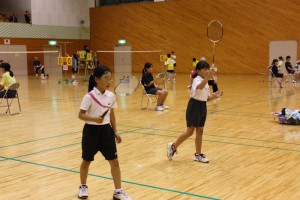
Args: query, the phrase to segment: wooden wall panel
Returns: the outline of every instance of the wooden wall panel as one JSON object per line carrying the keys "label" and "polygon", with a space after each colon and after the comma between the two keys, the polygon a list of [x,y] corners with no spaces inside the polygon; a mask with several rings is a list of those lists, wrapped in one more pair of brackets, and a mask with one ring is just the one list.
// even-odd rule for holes
{"label": "wooden wall panel", "polygon": [[[72,42],[66,44],[66,53],[72,56],[72,54],[77,52],[79,50],[83,49],[84,44],[90,45],[90,41],[88,40],[76,40],[48,39],[34,39],[22,38],[24,39],[16,38],[6,38],[5,39],[10,39],[10,43],[13,45],[26,45],[27,47],[27,51],[43,51],[43,46],[44,46],[48,45],[48,41],[51,40],[55,40],[58,42],[57,46],[61,45],[62,54],[64,57],[65,49],[65,45],[62,43],[58,43],[61,42]],[[27,54],[27,67],[28,75],[34,74],[33,73],[33,68],[32,64],[34,60],[34,57],[38,57],[42,64],[44,60],[44,55],[40,54]],[[4,39],[4,38],[1,38],[0,39],[0,44],[4,44]],[[13,67],[12,65],[12,69],[13,71]],[[1,56],[0,59],[1,61]]]}
{"label": "wooden wall panel", "polygon": [[[212,45],[206,36],[206,27],[209,22],[214,19],[220,20],[224,26],[224,36],[223,40],[216,44],[216,54],[215,59],[219,73],[253,74],[265,71],[269,61],[269,42],[276,40],[300,40],[300,28],[298,25],[300,21],[300,4],[295,0],[273,0],[257,1],[235,0],[173,0],[175,1],[156,3],[142,3],[94,8],[90,10],[91,22],[91,48],[94,50],[112,50],[118,39],[123,38],[132,45],[132,50],[151,50],[162,49],[168,52],[175,51],[178,65],[177,72],[187,72],[191,70],[192,57],[197,57],[206,56],[211,63],[212,58]],[[133,71],[138,72],[148,58],[145,54],[136,54],[133,58]],[[113,68],[113,54],[101,54],[100,55],[100,62]],[[156,66],[160,66],[157,55],[157,60],[151,60]],[[157,72],[161,67],[156,67]]]}

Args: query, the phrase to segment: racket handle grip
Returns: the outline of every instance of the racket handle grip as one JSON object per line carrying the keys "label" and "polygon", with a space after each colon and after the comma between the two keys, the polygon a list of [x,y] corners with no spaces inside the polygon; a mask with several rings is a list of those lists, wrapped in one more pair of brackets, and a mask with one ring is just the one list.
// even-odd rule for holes
{"label": "racket handle grip", "polygon": [[105,117],[109,110],[108,108],[101,116],[101,118],[104,118]]}

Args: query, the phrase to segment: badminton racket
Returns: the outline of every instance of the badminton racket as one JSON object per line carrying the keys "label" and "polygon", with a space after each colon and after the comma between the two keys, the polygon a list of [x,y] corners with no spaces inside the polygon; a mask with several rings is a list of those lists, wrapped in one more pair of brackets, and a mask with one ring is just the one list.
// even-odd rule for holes
{"label": "badminton racket", "polygon": [[101,116],[101,118],[104,118],[108,112],[116,102],[119,96],[127,96],[131,95],[137,90],[139,82],[137,78],[135,77],[125,77],[119,80],[121,81],[118,83],[114,89],[114,93],[116,94],[116,98],[114,101],[108,108]]}
{"label": "badminton racket", "polygon": [[167,75],[167,72],[162,72],[158,74],[157,74],[156,78],[164,79]]}
{"label": "badminton racket", "polygon": [[[217,20],[213,20],[208,24],[207,29],[207,36],[209,39],[213,44],[213,49],[212,53],[213,57],[212,62],[212,68],[214,68],[215,54],[215,47],[216,43],[220,41],[222,39],[224,30],[221,22]],[[215,71],[217,71],[216,67],[214,70]]]}

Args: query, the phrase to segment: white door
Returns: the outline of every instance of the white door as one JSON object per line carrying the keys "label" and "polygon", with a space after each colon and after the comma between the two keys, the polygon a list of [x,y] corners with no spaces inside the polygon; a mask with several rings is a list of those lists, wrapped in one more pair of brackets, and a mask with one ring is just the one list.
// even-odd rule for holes
{"label": "white door", "polygon": [[44,61],[43,65],[45,66],[45,74],[53,75],[57,75],[61,76],[62,74],[62,69],[58,64],[58,58],[60,54],[61,48],[60,46],[44,46],[44,51],[57,51],[57,53],[44,53]]}
{"label": "white door", "polygon": [[114,51],[120,51],[114,53],[114,72],[116,73],[120,73],[128,75],[132,73],[132,57],[131,52],[123,52],[126,51],[131,51],[131,46],[129,45],[115,45],[114,47]]}

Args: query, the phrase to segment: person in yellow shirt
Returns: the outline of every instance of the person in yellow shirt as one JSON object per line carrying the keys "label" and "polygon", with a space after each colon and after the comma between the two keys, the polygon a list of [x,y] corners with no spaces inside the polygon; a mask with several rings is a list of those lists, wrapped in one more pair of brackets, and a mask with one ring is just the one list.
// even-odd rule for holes
{"label": "person in yellow shirt", "polygon": [[278,65],[279,66],[277,66],[279,71],[283,70],[282,69],[281,67],[283,66],[283,57],[281,56],[279,56],[278,61],[279,59]]}
{"label": "person in yellow shirt", "polygon": [[[2,78],[0,82],[0,98],[4,98],[3,97],[10,86],[11,85],[16,82],[13,72],[11,71],[10,70],[11,67],[10,64],[6,63],[1,63],[0,67],[2,71]],[[16,94],[16,91],[14,90],[9,90],[7,94],[8,96],[12,96]]]}
{"label": "person in yellow shirt", "polygon": [[170,81],[170,77],[174,77],[173,78],[174,83],[176,81],[175,76],[175,70],[174,63],[171,57],[171,54],[167,54],[167,58],[166,63],[168,75],[168,81]]}
{"label": "person in yellow shirt", "polygon": [[195,57],[192,59],[193,61],[192,65],[193,69],[190,74],[191,82],[190,80],[190,85],[186,86],[189,88],[191,88],[192,82],[193,82],[194,74],[196,74],[196,69],[195,71],[196,67],[196,66],[199,61],[199,59],[198,61]]}

